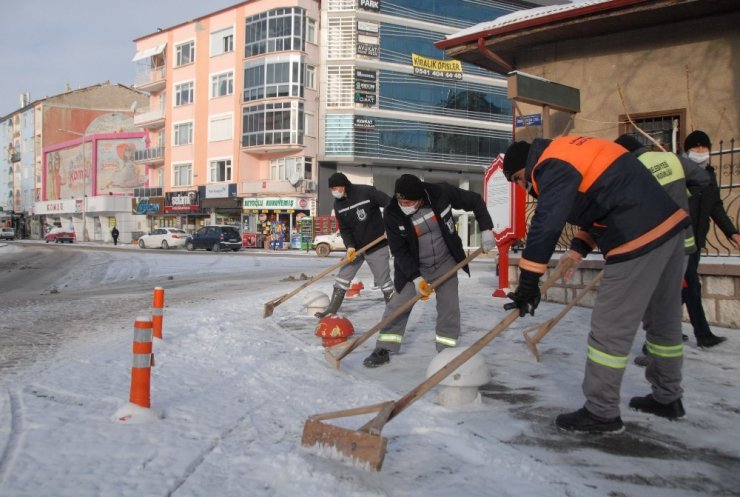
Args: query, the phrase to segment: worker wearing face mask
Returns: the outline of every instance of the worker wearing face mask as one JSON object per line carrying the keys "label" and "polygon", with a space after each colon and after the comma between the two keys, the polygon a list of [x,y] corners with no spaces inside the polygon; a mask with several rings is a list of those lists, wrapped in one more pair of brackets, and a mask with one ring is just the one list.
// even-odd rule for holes
{"label": "worker wearing face mask", "polygon": [[713,334],[706,319],[701,300],[701,284],[698,274],[701,251],[705,246],[710,220],[714,221],[717,226],[727,237],[736,249],[740,249],[740,234],[727,214],[721,199],[714,168],[709,164],[711,145],[708,135],[704,131],[696,130],[689,134],[684,141],[684,156],[706,170],[710,179],[710,184],[703,188],[691,190],[689,205],[697,251],[690,255],[685,277],[686,286],[683,291],[682,297],[687,309],[697,342],[698,347],[708,348],[715,346],[725,341],[726,337],[720,337]]}
{"label": "worker wearing face mask", "polygon": [[385,207],[391,199],[387,194],[369,185],[354,184],[342,173],[333,173],[327,181],[334,200],[334,210],[339,226],[340,234],[347,250],[346,257],[350,262],[341,267],[335,279],[331,300],[326,310],[315,314],[318,319],[337,312],[341,305],[353,279],[365,261],[369,265],[374,278],[374,285],[381,288],[386,304],[393,296],[393,285],[390,275],[390,255],[387,242],[384,240],[370,248],[361,256],[356,256],[356,251],[383,235],[384,230],[381,209]]}
{"label": "worker wearing face mask", "polygon": [[[443,275],[466,257],[462,242],[458,235],[452,210],[456,209],[474,212],[481,231],[483,252],[491,251],[495,245],[492,231],[493,223],[482,197],[478,194],[444,183],[425,183],[412,174],[404,174],[397,179],[395,186],[394,197],[384,212],[384,222],[391,252],[394,258],[394,283],[397,296],[386,306],[384,318],[420,293],[427,299],[433,292],[428,283]],[[460,331],[460,311],[457,275],[453,275],[435,289],[437,317],[435,336],[435,343],[437,351],[456,346]],[[374,351],[364,361],[365,367],[377,367],[389,362],[391,353],[399,352],[412,307],[381,330]],[[469,274],[469,269],[467,265],[462,268]]]}

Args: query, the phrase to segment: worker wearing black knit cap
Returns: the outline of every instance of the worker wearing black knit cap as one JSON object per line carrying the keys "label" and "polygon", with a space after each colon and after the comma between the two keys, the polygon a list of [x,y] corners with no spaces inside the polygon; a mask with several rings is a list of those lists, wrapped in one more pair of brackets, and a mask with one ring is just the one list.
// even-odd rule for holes
{"label": "worker wearing black knit cap", "polygon": [[[436,279],[446,273],[466,257],[462,242],[456,231],[453,209],[473,211],[480,228],[484,253],[494,248],[494,239],[491,231],[493,223],[481,195],[444,183],[426,183],[416,176],[405,173],[397,179],[395,186],[395,197],[384,211],[384,223],[394,261],[394,283],[397,294],[386,307],[383,319],[405,304],[420,292],[427,299],[433,292],[427,282]],[[455,274],[435,289],[437,315],[435,341],[437,351],[456,346],[460,331],[460,310],[457,275]],[[380,330],[375,349],[364,361],[365,367],[377,367],[389,362],[391,353],[399,353],[411,308]],[[464,270],[469,273],[469,268],[465,265]]]}
{"label": "worker wearing black knit cap", "polygon": [[690,212],[696,244],[699,250],[690,256],[685,276],[686,286],[683,291],[683,298],[694,332],[698,346],[705,348],[716,346],[727,339],[714,335],[709,326],[704,311],[701,296],[702,291],[700,279],[698,273],[701,251],[705,246],[710,220],[724,233],[736,249],[740,249],[740,234],[727,214],[721,199],[714,168],[709,163],[711,144],[709,136],[702,131],[696,130],[689,134],[684,141],[684,156],[706,170],[709,176],[710,184],[702,189],[691,189]]}
{"label": "worker wearing black knit cap", "polygon": [[393,296],[393,285],[390,274],[390,254],[386,239],[367,250],[364,255],[356,258],[356,250],[360,249],[384,234],[381,209],[385,207],[391,199],[387,194],[369,185],[352,184],[344,174],[338,172],[331,175],[328,180],[328,185],[334,198],[334,209],[338,222],[341,236],[347,250],[346,256],[350,262],[341,267],[335,279],[333,291],[329,306],[324,311],[314,314],[319,318],[336,313],[341,305],[353,279],[364,262],[367,262],[374,277],[374,285],[381,288],[386,304]]}
{"label": "worker wearing black knit cap", "polygon": [[681,334],[681,284],[684,253],[684,229],[689,224],[688,214],[672,200],[642,163],[631,153],[611,141],[583,136],[566,136],[551,140],[535,139],[533,143],[517,142],[510,146],[504,157],[504,175],[539,199],[527,233],[526,246],[520,258],[520,277],[516,290],[508,295],[512,302],[505,305],[505,309],[518,309],[521,316],[534,312],[540,300],[539,279],[546,270],[566,221],[580,227],[562,261],[571,259],[577,262],[598,246],[606,260],[604,273],[593,309],[582,389],[587,401],[581,409],[557,416],[555,422],[559,429],[591,433],[618,432],[624,429],[620,414],[620,389],[632,344],[641,320],[650,320],[652,324],[646,331],[647,339],[654,344],[656,357],[647,366],[645,375],[652,388],[652,394],[631,399],[630,408],[673,419],[683,416],[681,373],[683,358],[683,342]]}

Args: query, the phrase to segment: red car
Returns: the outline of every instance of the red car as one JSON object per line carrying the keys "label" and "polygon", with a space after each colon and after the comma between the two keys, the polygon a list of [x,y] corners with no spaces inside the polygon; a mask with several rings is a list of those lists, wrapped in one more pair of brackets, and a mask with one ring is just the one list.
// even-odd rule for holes
{"label": "red car", "polygon": [[56,243],[62,243],[66,242],[73,243],[76,239],[74,230],[67,228],[55,227],[46,234],[44,238],[47,244],[48,242],[53,241]]}

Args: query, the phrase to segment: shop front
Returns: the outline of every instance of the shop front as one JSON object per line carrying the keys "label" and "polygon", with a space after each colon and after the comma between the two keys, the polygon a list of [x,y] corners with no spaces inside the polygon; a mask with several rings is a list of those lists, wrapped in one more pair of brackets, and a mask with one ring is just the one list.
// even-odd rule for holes
{"label": "shop front", "polygon": [[300,219],[311,215],[312,199],[307,197],[247,197],[242,199],[242,212],[243,216],[242,227],[244,248],[260,248],[278,250],[285,250],[291,248],[301,249],[300,236]]}

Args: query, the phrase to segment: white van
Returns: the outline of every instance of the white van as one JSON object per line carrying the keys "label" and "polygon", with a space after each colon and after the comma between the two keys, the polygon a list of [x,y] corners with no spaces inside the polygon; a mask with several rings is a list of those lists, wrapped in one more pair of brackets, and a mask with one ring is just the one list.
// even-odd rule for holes
{"label": "white van", "polygon": [[11,240],[15,239],[15,229],[11,227],[3,227],[1,228],[0,229],[0,239]]}

